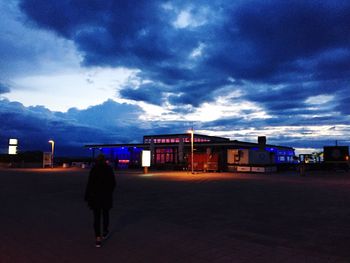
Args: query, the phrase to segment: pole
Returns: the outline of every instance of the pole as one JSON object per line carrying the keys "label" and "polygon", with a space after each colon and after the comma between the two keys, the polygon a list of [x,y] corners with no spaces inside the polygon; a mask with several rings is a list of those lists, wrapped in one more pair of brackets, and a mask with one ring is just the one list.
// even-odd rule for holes
{"label": "pole", "polygon": [[53,169],[54,165],[54,141],[52,141],[51,146],[52,144],[51,155],[51,166]]}
{"label": "pole", "polygon": [[194,153],[194,132],[192,127],[191,134],[191,171],[193,175],[194,173],[194,155],[193,157]]}
{"label": "pole", "polygon": [[54,141],[53,140],[49,140],[49,142],[51,145],[51,166],[53,169],[54,165]]}

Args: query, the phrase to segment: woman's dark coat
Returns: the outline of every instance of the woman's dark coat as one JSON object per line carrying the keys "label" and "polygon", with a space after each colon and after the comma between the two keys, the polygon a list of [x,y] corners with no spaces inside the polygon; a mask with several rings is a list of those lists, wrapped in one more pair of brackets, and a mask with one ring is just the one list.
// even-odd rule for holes
{"label": "woman's dark coat", "polygon": [[106,209],[111,209],[113,204],[113,193],[115,186],[115,180],[114,173],[112,167],[104,162],[98,162],[91,170],[89,176],[85,194],[85,201],[87,201],[88,205],[91,209],[97,209],[101,208]]}

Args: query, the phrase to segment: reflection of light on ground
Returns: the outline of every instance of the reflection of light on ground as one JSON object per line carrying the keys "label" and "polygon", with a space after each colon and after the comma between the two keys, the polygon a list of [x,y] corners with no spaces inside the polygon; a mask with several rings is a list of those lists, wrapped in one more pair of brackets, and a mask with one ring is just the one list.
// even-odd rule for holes
{"label": "reflection of light on ground", "polygon": [[[273,181],[280,180],[286,180],[285,176],[281,176],[275,173],[269,174],[264,174],[224,172],[196,172],[193,174],[189,171],[162,171],[152,170],[145,174],[140,170],[115,170],[115,177],[131,178],[143,178],[147,180],[173,181],[195,183],[202,183],[220,181],[233,181],[237,180],[241,181],[258,180],[269,180]],[[53,168],[16,168],[2,169],[0,170],[18,172],[25,174],[30,174],[60,176],[70,175],[77,176],[87,176],[91,169],[86,169],[74,167],[65,168],[61,167],[57,167]],[[296,173],[292,172],[286,174],[296,175]]]}
{"label": "reflection of light on ground", "polygon": [[163,180],[176,181],[204,181],[227,180],[231,180],[235,178],[241,178],[245,177],[241,174],[233,173],[211,173],[197,172],[193,174],[190,172],[180,172],[164,171],[160,172],[156,171],[157,172],[153,172],[146,174],[141,174],[138,176],[145,177],[150,177],[159,179]]}
{"label": "reflection of light on ground", "polygon": [[145,173],[147,174],[142,174],[139,176],[147,177],[151,177],[155,174],[149,173]]}

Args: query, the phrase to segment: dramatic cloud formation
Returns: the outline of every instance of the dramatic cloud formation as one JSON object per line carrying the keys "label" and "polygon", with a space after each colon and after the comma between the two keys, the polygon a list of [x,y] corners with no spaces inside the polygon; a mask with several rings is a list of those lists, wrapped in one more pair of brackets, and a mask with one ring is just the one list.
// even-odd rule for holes
{"label": "dramatic cloud formation", "polygon": [[[135,137],[136,141],[141,141],[143,132],[141,128],[138,128],[137,117],[141,111],[137,106],[119,104],[110,100],[100,105],[83,110],[71,109],[67,113],[53,112],[41,106],[29,107],[24,107],[21,103],[4,100],[0,100],[0,118],[2,122],[2,126],[6,128],[6,134],[19,139],[21,149],[30,149],[34,147],[35,150],[49,150],[48,140],[54,138],[57,145],[57,153],[64,155],[67,153],[74,155],[80,155],[87,151],[83,147],[85,144],[106,142],[107,143],[121,143]],[[7,144],[2,135],[3,146]],[[122,118],[127,118],[129,122],[124,122]]]}
{"label": "dramatic cloud formation", "polygon": [[[0,50],[3,55],[0,64],[0,81],[0,93],[3,97],[2,120],[13,114],[17,116],[5,136],[20,135],[24,133],[23,125],[29,125],[34,131],[34,123],[44,117],[46,126],[29,135],[38,138],[40,133],[49,135],[56,122],[60,124],[57,130],[67,128],[68,132],[51,135],[61,137],[64,144],[69,145],[98,142],[122,142],[141,141],[141,134],[164,132],[183,132],[190,126],[203,133],[252,141],[259,135],[268,135],[268,142],[302,148],[318,149],[337,140],[349,140],[350,28],[350,4],[346,1],[256,1],[230,1],[222,0],[172,1],[88,0],[80,1],[26,0],[10,1],[0,0],[0,12],[3,18],[0,23]],[[92,135],[83,140],[77,134],[85,129]],[[22,110],[14,111],[14,106]]]}

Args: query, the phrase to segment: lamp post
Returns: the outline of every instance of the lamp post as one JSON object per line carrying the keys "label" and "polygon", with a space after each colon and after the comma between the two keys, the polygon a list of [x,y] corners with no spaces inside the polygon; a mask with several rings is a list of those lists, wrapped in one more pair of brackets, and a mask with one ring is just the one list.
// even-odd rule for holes
{"label": "lamp post", "polygon": [[194,162],[194,158],[193,154],[194,150],[194,131],[192,126],[192,129],[188,131],[191,135],[191,173],[194,174],[194,168],[193,166]]}
{"label": "lamp post", "polygon": [[52,140],[47,141],[51,144],[51,166],[53,169],[54,154],[54,146],[55,142]]}

